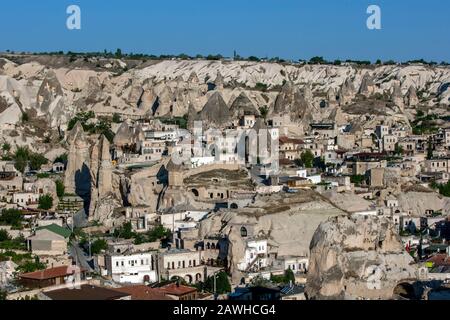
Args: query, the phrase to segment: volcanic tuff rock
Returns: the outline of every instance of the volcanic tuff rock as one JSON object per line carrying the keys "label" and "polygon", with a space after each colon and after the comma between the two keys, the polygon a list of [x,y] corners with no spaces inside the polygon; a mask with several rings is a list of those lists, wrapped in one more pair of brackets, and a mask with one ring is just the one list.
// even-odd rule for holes
{"label": "volcanic tuff rock", "polygon": [[405,212],[410,212],[412,216],[419,217],[424,215],[427,210],[433,210],[436,212],[442,212],[443,215],[450,215],[450,199],[430,190],[430,192],[417,192],[413,191],[400,193],[397,198],[399,203],[399,207]]}
{"label": "volcanic tuff rock", "polygon": [[278,256],[287,256],[291,255],[302,256],[307,256],[309,251],[309,244],[314,232],[319,224],[330,217],[344,213],[313,191],[303,190],[296,194],[276,194],[265,196],[256,196],[254,203],[245,208],[241,208],[238,212],[231,210],[220,211],[212,214],[200,223],[200,237],[220,234],[227,235],[230,241],[228,259],[230,269],[235,283],[240,281],[241,275],[237,268],[237,264],[244,254],[246,239],[240,236],[240,227],[245,224],[253,225],[253,236],[267,237],[269,245],[269,253],[272,247],[278,252]]}
{"label": "volcanic tuff rock", "polygon": [[415,86],[410,86],[406,94],[405,99],[405,104],[408,106],[413,107],[418,105],[419,101],[418,97],[417,96],[416,89],[413,87]]}
{"label": "volcanic tuff rock", "polygon": [[335,92],[334,88],[329,88],[329,90],[327,92],[327,96],[328,106],[333,108],[337,106],[337,101],[336,90]]}
{"label": "volcanic tuff rock", "polygon": [[339,99],[340,105],[345,105],[351,102],[355,95],[355,88],[353,82],[350,78],[346,78],[340,89],[339,95]]}
{"label": "volcanic tuff rock", "polygon": [[[91,197],[89,215],[93,216],[98,201],[101,201],[112,193],[112,161],[110,151],[110,143],[103,134],[92,148],[90,159],[91,189]],[[96,214],[93,218],[96,220],[103,220],[103,217],[99,216],[97,211]]]}
{"label": "volcanic tuff rock", "polygon": [[38,190],[42,190],[44,194],[48,194],[52,196],[53,200],[53,208],[57,207],[59,200],[58,196],[57,195],[56,184],[52,179],[46,178],[42,178],[44,179],[38,179],[34,184],[35,188]]}
{"label": "volcanic tuff rock", "polygon": [[60,83],[54,71],[49,71],[46,75],[41,85],[37,94],[37,106],[42,114],[46,115],[48,112],[51,104],[58,96],[61,97],[63,96],[63,91]]}
{"label": "volcanic tuff rock", "polygon": [[91,189],[91,176],[89,167],[90,163],[90,144],[85,134],[82,126],[80,122],[77,122],[73,129],[68,133],[67,142],[69,144],[68,161],[65,176],[65,189],[67,194],[76,194],[88,200]]}
{"label": "volcanic tuff rock", "polygon": [[361,84],[359,91],[360,94],[367,96],[371,95],[375,90],[375,87],[373,78],[368,72],[366,73],[365,73],[362,79]]}
{"label": "volcanic tuff rock", "polygon": [[401,108],[403,108],[404,104],[404,101],[402,92],[400,84],[397,80],[394,84],[391,96],[391,100],[393,101],[395,105]]}
{"label": "volcanic tuff rock", "polygon": [[244,115],[250,114],[253,115],[259,115],[259,112],[253,103],[244,92],[241,92],[239,96],[234,100],[231,106],[230,111],[232,115],[233,119],[238,119]]}
{"label": "volcanic tuff rock", "polygon": [[394,288],[402,281],[416,278],[416,269],[411,265],[415,260],[406,252],[391,220],[385,217],[367,216],[340,216],[331,218],[327,221],[320,224],[311,241],[310,248],[310,261],[307,279],[306,292],[309,299],[355,299],[359,298],[372,299],[389,299],[393,297]]}
{"label": "volcanic tuff rock", "polygon": [[200,118],[204,123],[211,127],[220,127],[225,125],[230,122],[231,118],[231,114],[229,109],[222,96],[219,92],[215,92],[209,99],[205,105],[200,113]]}

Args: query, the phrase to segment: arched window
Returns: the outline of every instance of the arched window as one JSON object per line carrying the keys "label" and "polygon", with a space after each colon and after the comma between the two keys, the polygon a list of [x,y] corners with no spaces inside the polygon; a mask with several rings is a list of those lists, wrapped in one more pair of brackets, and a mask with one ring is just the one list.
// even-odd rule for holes
{"label": "arched window", "polygon": [[247,230],[243,225],[240,230],[241,237],[247,237]]}

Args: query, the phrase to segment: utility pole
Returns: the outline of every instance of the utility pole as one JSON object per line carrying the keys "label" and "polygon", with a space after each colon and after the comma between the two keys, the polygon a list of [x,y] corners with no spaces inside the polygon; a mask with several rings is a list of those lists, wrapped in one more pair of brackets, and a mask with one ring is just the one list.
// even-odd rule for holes
{"label": "utility pole", "polygon": [[88,234],[89,248],[89,257],[91,260],[91,244],[90,231]]}
{"label": "utility pole", "polygon": [[216,287],[216,273],[215,275],[214,273],[213,278],[214,282],[213,280],[214,285],[213,292],[214,290],[214,295],[216,295],[216,290],[217,292]]}

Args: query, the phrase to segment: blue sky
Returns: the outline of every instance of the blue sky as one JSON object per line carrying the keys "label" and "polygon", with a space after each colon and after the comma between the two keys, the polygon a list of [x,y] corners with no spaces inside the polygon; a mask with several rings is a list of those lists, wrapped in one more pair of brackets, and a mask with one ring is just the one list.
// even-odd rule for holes
{"label": "blue sky", "polygon": [[[121,49],[125,52],[156,54],[220,54],[232,57],[234,49],[242,56],[256,55],[262,57],[281,57],[291,59],[306,59],[318,55],[330,59],[393,59],[401,61],[417,58],[438,61],[450,61],[450,1],[446,0],[289,0],[159,0],[47,0],[43,1],[27,0],[3,1],[0,11],[0,51],[10,50],[21,51],[97,51]],[[82,12],[82,30],[70,31],[66,28],[66,7],[71,4],[79,5]],[[368,30],[366,26],[367,15],[366,10],[370,4],[380,5],[382,12],[382,30]]]}

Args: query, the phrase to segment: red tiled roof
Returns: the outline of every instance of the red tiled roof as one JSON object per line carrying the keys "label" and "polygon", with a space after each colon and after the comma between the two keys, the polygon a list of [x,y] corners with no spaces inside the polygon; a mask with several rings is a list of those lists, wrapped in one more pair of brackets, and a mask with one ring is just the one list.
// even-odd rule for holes
{"label": "red tiled roof", "polygon": [[449,266],[450,264],[450,257],[446,254],[436,254],[428,259],[427,262],[434,262],[432,263],[436,266]]}
{"label": "red tiled roof", "polygon": [[26,279],[43,280],[66,276],[74,274],[76,270],[75,267],[71,266],[58,266],[60,267],[51,268],[43,270],[27,273],[20,275],[21,278]]}
{"label": "red tiled roof", "polygon": [[195,292],[197,291],[197,289],[192,287],[182,285],[178,285],[174,283],[172,283],[159,288],[161,291],[167,294],[176,295],[174,296],[179,296]]}
{"label": "red tiled roof", "polygon": [[98,300],[119,300],[128,298],[130,295],[126,293],[117,290],[104,287],[89,285],[81,285],[80,288],[75,289],[71,288],[65,288],[57,290],[45,292],[44,294],[52,300],[70,301],[73,300],[79,301]]}
{"label": "red tiled roof", "polygon": [[137,285],[131,286],[122,287],[115,290],[131,295],[131,300],[173,300],[173,298],[167,296],[165,292],[161,291],[160,288],[151,288],[147,286],[143,285]]}

